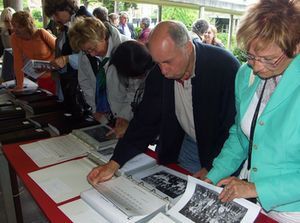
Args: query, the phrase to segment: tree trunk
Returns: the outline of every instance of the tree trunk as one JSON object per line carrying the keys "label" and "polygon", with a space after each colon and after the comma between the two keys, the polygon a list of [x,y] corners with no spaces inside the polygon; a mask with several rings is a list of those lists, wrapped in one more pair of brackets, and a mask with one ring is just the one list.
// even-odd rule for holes
{"label": "tree trunk", "polygon": [[23,10],[23,0],[3,0],[3,4],[4,8],[7,7],[11,7],[15,9],[17,11]]}

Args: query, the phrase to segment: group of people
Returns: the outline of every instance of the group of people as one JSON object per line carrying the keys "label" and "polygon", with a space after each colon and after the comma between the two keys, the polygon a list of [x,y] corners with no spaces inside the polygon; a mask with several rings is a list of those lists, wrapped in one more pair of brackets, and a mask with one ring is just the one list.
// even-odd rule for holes
{"label": "group of people", "polygon": [[[83,7],[78,7],[72,0],[45,0],[45,14],[65,27],[53,46],[49,39],[49,49],[52,45],[55,52],[52,62],[58,69],[60,84],[65,98],[73,97],[72,89],[79,87],[96,118],[101,121],[108,120],[113,116],[114,120],[114,132],[119,139],[112,157],[107,164],[94,168],[86,178],[93,185],[110,179],[120,167],[136,155],[145,152],[149,144],[157,140],[156,152],[159,164],[177,163],[196,177],[209,183],[224,187],[218,198],[224,203],[237,198],[254,198],[268,215],[280,222],[300,222],[300,194],[298,190],[300,162],[300,120],[297,115],[300,108],[300,55],[300,31],[298,23],[300,19],[300,0],[259,0],[249,8],[240,22],[237,34],[238,45],[245,53],[248,62],[241,66],[238,60],[227,50],[207,44],[204,36],[214,31],[212,27],[203,28],[204,21],[195,21],[192,32],[201,31],[203,36],[192,38],[185,25],[177,21],[163,21],[156,25],[149,34],[146,45],[123,35],[119,29],[110,23],[91,16]],[[35,30],[31,35],[36,37],[39,41],[46,36],[43,30]],[[17,19],[12,19],[16,37],[24,26],[18,26]]]}
{"label": "group of people", "polygon": [[118,29],[120,33],[128,37],[128,38],[135,39],[143,43],[147,43],[148,36],[151,30],[150,28],[151,22],[151,18],[149,17],[145,17],[141,18],[140,23],[140,27],[141,29],[139,34],[137,34],[134,27],[132,23],[129,23],[129,18],[128,13],[124,12],[120,12],[119,14],[115,13],[112,13],[108,14],[108,9],[102,6],[98,7],[93,10],[93,15],[101,21],[104,22],[109,22]]}
{"label": "group of people", "polygon": [[[181,23],[173,21],[165,21],[158,24],[152,31],[149,37],[147,47],[156,65],[146,77],[144,96],[123,138],[119,140],[112,158],[107,164],[93,169],[88,176],[89,182],[93,185],[111,178],[117,169],[134,156],[144,151],[152,140],[159,136],[158,144],[156,150],[160,164],[175,162],[189,170],[194,176],[224,188],[219,197],[224,203],[237,198],[256,198],[256,203],[260,205],[267,214],[279,222],[300,222],[300,194],[297,186],[299,182],[299,149],[300,142],[297,110],[299,110],[300,70],[299,64],[300,30],[297,21],[300,15],[300,0],[260,0],[248,9],[240,23],[237,35],[238,44],[244,51],[248,62],[240,67],[238,61],[227,51],[219,47],[214,47],[191,39],[186,28]],[[239,178],[231,175],[241,168]]]}

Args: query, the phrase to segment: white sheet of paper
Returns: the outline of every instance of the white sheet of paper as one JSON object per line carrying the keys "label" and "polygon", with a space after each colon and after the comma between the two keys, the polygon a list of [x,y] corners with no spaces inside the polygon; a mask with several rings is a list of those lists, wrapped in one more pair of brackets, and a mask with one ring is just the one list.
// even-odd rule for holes
{"label": "white sheet of paper", "polygon": [[46,168],[36,171],[32,172],[28,174],[45,192],[49,197],[57,203],[67,200],[80,195],[79,193],[92,187],[88,182],[86,178],[87,175],[96,165],[86,158],[81,159],[73,160]]}
{"label": "white sheet of paper", "polygon": [[125,163],[123,167],[120,169],[119,170],[122,174],[131,175],[138,171],[141,171],[150,167],[156,165],[156,160],[153,158],[143,153],[137,155]]}
{"label": "white sheet of paper", "polygon": [[111,223],[106,219],[100,215],[92,208],[81,199],[80,199],[73,201],[60,206],[59,207],[59,208],[72,222],[77,223]]}
{"label": "white sheet of paper", "polygon": [[160,212],[161,213],[159,213],[153,218],[149,221],[146,223],[175,223],[175,221],[174,221],[170,218],[164,214]]}
{"label": "white sheet of paper", "polygon": [[[23,84],[23,88],[25,88],[29,90],[30,89],[37,89],[38,87],[38,85],[34,82],[25,77],[24,80]],[[11,86],[15,86],[16,82],[15,80],[11,80],[9,81],[3,82],[0,84],[6,88],[10,88]]]}
{"label": "white sheet of paper", "polygon": [[42,167],[54,164],[74,158],[86,155],[90,148],[85,144],[78,140],[70,134],[66,135],[42,140],[36,142],[20,145],[21,149],[40,167]]}

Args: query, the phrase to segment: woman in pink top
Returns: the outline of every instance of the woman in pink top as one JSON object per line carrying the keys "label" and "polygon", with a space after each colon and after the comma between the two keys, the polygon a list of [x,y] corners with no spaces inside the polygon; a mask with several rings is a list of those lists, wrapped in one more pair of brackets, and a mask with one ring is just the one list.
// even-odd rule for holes
{"label": "woman in pink top", "polygon": [[141,43],[146,43],[148,41],[148,37],[151,31],[150,26],[151,22],[151,18],[147,17],[145,17],[141,19],[140,26],[142,30],[139,36],[138,37],[138,41],[143,42]]}
{"label": "woman in pink top", "polygon": [[[50,61],[54,59],[55,37],[48,32],[44,29],[37,29],[34,24],[34,21],[31,15],[27,12],[23,11],[20,11],[13,14],[12,21],[14,32],[11,38],[11,42],[13,50],[14,58],[14,67],[16,78],[16,86],[13,90],[17,91],[23,89],[24,75],[22,69],[27,60],[43,60]],[[37,79],[37,82],[40,87],[49,91],[55,94],[55,83],[51,76],[51,71],[45,73]]]}

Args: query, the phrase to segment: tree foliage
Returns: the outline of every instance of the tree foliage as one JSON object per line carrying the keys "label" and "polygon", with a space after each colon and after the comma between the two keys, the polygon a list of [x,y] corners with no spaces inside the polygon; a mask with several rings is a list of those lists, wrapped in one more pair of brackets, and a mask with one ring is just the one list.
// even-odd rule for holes
{"label": "tree foliage", "polygon": [[[107,8],[109,12],[110,13],[115,11],[114,6],[115,8],[115,4],[114,1],[110,0],[82,0],[82,4],[84,4],[87,8],[90,6],[95,6],[95,7],[99,6],[99,4]],[[137,4],[135,3],[119,1],[117,7],[116,11],[128,11],[129,8],[137,8]]]}
{"label": "tree foliage", "polygon": [[188,28],[188,29],[191,28],[192,23],[198,18],[198,10],[190,9],[186,8],[172,7],[163,7],[162,14],[162,20],[175,20],[183,22]]}

